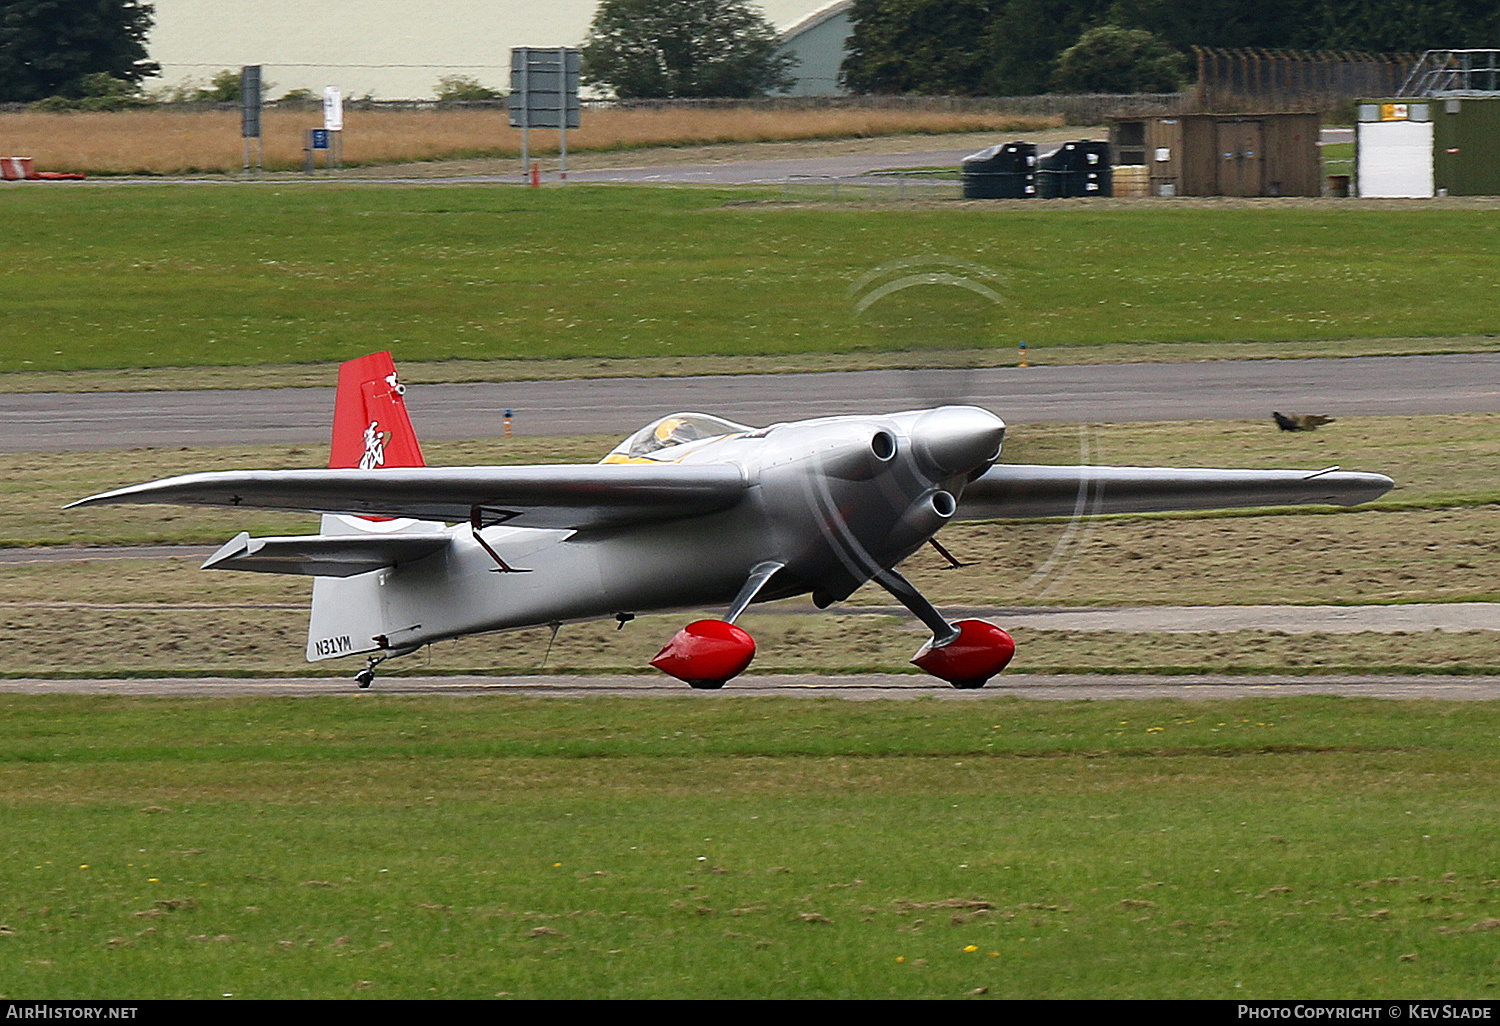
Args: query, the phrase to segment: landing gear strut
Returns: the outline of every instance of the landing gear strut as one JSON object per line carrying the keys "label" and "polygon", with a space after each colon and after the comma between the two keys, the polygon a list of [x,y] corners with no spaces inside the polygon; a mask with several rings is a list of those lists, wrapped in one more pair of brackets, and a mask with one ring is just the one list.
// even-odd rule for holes
{"label": "landing gear strut", "polygon": [[405,652],[393,651],[367,657],[365,668],[355,674],[355,680],[360,689],[369,689],[375,680],[375,668],[388,659]]}
{"label": "landing gear strut", "polygon": [[756,651],[754,638],[733,623],[771,578],[785,564],[775,561],[765,561],[754,566],[723,620],[699,620],[677,632],[651,662],[653,666],[689,684],[693,689],[716,690],[748,667]]}
{"label": "landing gear strut", "polygon": [[896,598],[933,631],[933,638],[922,646],[911,661],[921,669],[961,689],[980,688],[1009,663],[1015,652],[1014,640],[1003,629],[981,620],[967,620],[949,623],[928,600],[898,572],[892,569],[879,571],[872,579]]}

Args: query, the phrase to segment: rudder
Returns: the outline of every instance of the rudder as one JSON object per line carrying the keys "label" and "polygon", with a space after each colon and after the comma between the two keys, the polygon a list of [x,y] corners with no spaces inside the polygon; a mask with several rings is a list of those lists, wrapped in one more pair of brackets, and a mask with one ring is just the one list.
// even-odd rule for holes
{"label": "rudder", "polygon": [[391,354],[387,351],[367,355],[340,365],[336,397],[329,468],[334,469],[346,468],[377,469],[384,467],[423,467],[425,463],[404,402],[405,385],[400,384]]}

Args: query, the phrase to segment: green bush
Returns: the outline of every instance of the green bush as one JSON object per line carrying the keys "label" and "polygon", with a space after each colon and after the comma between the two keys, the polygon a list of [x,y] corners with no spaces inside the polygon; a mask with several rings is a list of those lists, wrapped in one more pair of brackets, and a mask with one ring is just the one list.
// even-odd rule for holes
{"label": "green bush", "polygon": [[1083,32],[1077,43],[1060,53],[1052,80],[1053,87],[1063,92],[1084,93],[1156,93],[1177,91],[1188,76],[1187,57],[1148,31],[1105,25]]}
{"label": "green bush", "polygon": [[152,106],[152,101],[140,93],[138,86],[103,72],[83,76],[78,83],[75,96],[55,95],[33,103],[29,109],[41,111],[111,111]]}
{"label": "green bush", "polygon": [[457,102],[500,99],[504,98],[504,93],[485,86],[472,76],[450,75],[441,77],[437,84],[437,98],[439,102]]}

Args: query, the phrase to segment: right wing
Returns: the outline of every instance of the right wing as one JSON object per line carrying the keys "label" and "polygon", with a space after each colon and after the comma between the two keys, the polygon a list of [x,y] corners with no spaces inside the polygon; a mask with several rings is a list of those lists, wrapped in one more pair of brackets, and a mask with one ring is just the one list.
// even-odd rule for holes
{"label": "right wing", "polygon": [[516,526],[581,530],[647,521],[667,521],[719,511],[739,503],[749,486],[738,467],[726,465],[584,465],[331,469],[208,472],[185,475],[109,491],[74,502],[69,507],[125,503],[159,503],[395,517],[464,522],[477,514],[485,524],[505,522]]}
{"label": "right wing", "polygon": [[1353,505],[1374,500],[1394,486],[1394,482],[1385,475],[1329,469],[1321,471],[1192,469],[1089,466],[996,465],[963,489],[957,516],[965,520],[1215,509],[1239,507],[1324,504]]}

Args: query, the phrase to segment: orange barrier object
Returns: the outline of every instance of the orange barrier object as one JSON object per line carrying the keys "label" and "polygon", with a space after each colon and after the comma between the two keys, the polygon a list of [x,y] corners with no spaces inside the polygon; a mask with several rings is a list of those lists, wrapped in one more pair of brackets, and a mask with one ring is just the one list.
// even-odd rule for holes
{"label": "orange barrier object", "polygon": [[39,172],[34,169],[33,157],[2,157],[0,161],[0,177],[7,181],[26,180],[80,180],[86,177],[83,173],[49,172]]}
{"label": "orange barrier object", "polygon": [[5,157],[0,159],[0,173],[4,179],[9,181],[28,179],[34,176],[33,157]]}

